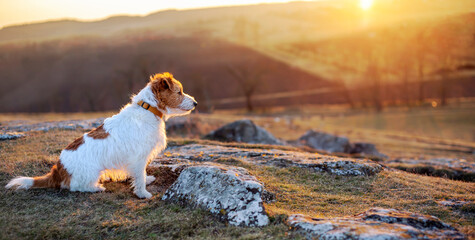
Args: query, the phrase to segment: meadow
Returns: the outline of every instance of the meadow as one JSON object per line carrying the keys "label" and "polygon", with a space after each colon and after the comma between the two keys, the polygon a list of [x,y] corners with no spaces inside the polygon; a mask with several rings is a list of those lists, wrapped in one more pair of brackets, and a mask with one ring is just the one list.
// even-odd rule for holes
{"label": "meadow", "polygon": [[[264,205],[271,219],[271,225],[261,228],[242,228],[228,225],[205,211],[161,201],[166,180],[161,169],[149,168],[148,172],[156,176],[157,180],[148,188],[155,196],[149,200],[140,200],[135,197],[127,183],[106,183],[107,192],[94,194],[86,193],[73,193],[65,190],[43,189],[20,191],[0,190],[0,230],[2,238],[41,238],[45,239],[84,238],[110,238],[114,239],[133,238],[141,239],[164,238],[219,238],[228,239],[297,238],[284,223],[287,216],[296,213],[302,213],[322,218],[353,215],[372,207],[392,208],[433,215],[454,226],[470,237],[474,237],[474,204],[470,203],[458,209],[440,205],[439,201],[452,200],[475,201],[474,183],[413,174],[393,169],[389,169],[373,176],[344,177],[298,168],[280,168],[249,164],[238,159],[218,159],[223,164],[244,167],[264,183],[267,189],[276,195],[276,201]],[[411,157],[423,155],[444,156],[463,156],[469,161],[474,161],[472,154],[449,150],[454,144],[473,149],[473,139],[460,133],[474,128],[473,121],[468,121],[474,105],[470,102],[441,109],[424,108],[418,109],[390,109],[383,113],[358,112],[341,107],[306,107],[302,109],[276,109],[259,114],[250,115],[237,112],[223,112],[219,114],[195,114],[190,118],[198,118],[202,127],[208,122],[207,129],[236,119],[250,118],[277,136],[289,140],[294,139],[309,128],[347,135],[352,140],[357,139],[375,143],[380,151],[394,157],[405,155]],[[68,131],[55,130],[47,132],[32,132],[25,138],[0,142],[0,155],[3,163],[0,168],[0,184],[4,185],[13,177],[19,175],[35,176],[46,173],[57,160],[61,150],[71,141],[84,132],[80,130]],[[30,123],[35,122],[73,119],[85,119],[108,116],[113,113],[51,114],[3,114],[0,118],[4,125],[22,120]],[[190,136],[169,132],[172,137],[169,141],[170,145],[197,143],[222,144],[198,139],[199,134]],[[453,124],[453,119],[467,119],[461,126]],[[291,147],[271,147],[291,151],[302,151]],[[234,147],[249,148],[248,144],[234,143]],[[269,148],[264,145],[254,145],[253,148]],[[417,124],[427,126],[420,129]],[[422,132],[413,132],[418,128]]]}

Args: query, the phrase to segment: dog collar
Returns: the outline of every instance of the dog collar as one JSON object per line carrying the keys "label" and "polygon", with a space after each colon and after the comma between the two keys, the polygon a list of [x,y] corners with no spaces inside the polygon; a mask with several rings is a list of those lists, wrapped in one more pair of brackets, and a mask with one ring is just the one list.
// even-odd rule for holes
{"label": "dog collar", "polygon": [[145,102],[141,100],[137,104],[146,110],[150,111],[151,112],[156,116],[160,118],[164,117],[163,116],[163,113],[156,108],[152,106],[146,102]]}

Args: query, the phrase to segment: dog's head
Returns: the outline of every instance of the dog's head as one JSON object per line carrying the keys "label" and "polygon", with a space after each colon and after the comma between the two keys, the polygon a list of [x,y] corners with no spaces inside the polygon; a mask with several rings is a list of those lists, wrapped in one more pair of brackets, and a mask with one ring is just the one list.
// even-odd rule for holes
{"label": "dog's head", "polygon": [[161,73],[151,76],[149,84],[157,102],[158,107],[166,111],[168,116],[182,115],[190,113],[197,105],[197,103],[193,97],[183,92],[183,87],[181,83],[173,77],[173,75],[167,72]]}

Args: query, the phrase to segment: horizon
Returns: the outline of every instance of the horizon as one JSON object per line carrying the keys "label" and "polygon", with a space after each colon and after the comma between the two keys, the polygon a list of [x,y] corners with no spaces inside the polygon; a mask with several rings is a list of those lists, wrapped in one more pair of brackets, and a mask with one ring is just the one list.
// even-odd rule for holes
{"label": "horizon", "polygon": [[[115,0],[115,8],[97,9],[91,11],[90,7],[94,4],[92,1],[83,1],[79,2],[73,1],[50,0],[38,2],[31,0],[11,1],[13,2],[0,2],[0,30],[9,27],[48,22],[53,21],[69,20],[85,22],[91,22],[104,20],[112,17],[123,16],[132,16],[143,17],[160,11],[175,10],[179,11],[221,7],[243,6],[248,5],[270,4],[296,2],[311,1],[320,1],[318,0],[233,0],[223,4],[215,0],[208,0],[196,2],[192,2],[184,0],[167,3],[144,0],[140,0],[138,4],[133,4],[134,8],[130,8],[131,4],[127,4],[127,1],[119,1],[119,5]],[[105,3],[101,6],[112,6]],[[57,5],[57,8],[51,8],[52,5]],[[28,14],[17,14],[20,12],[25,12]],[[114,0],[105,0],[109,2]]]}

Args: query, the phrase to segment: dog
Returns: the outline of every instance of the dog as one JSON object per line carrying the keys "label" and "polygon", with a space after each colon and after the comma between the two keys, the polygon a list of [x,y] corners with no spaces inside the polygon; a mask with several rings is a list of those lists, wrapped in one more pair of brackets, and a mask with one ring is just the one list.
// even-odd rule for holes
{"label": "dog", "polygon": [[182,84],[169,73],[165,72],[153,75],[147,85],[137,94],[132,97],[130,103],[123,107],[119,113],[109,118],[105,119],[103,124],[73,141],[61,153],[58,161],[47,175],[36,177],[16,177],[7,184],[6,188],[26,189],[35,188],[59,188],[82,192],[100,192],[105,190],[101,183],[105,180],[119,181],[127,179],[130,175],[133,179],[132,186],[137,197],[142,198],[151,198],[152,194],[146,190],[146,185],[154,181],[155,177],[146,175],[146,168],[149,162],[157,156],[166,146],[165,121],[170,117],[189,114],[198,105],[193,97],[183,92]]}

